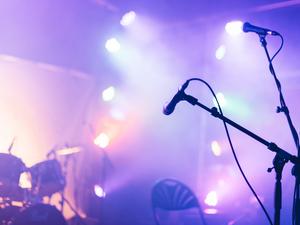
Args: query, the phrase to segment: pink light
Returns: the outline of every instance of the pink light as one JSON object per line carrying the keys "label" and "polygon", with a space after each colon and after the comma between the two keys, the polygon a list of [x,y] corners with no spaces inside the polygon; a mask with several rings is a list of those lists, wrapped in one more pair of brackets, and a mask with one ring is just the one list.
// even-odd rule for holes
{"label": "pink light", "polygon": [[208,214],[213,215],[218,213],[218,210],[213,208],[206,208],[204,211],[205,214]]}
{"label": "pink light", "polygon": [[124,121],[126,117],[124,113],[123,111],[122,113],[122,111],[115,108],[110,110],[110,114],[112,117],[113,118],[119,121]]}
{"label": "pink light", "polygon": [[208,206],[216,206],[218,203],[218,197],[216,191],[210,191],[207,195],[204,201]]}
{"label": "pink light", "polygon": [[101,148],[103,148],[103,149],[107,147],[110,143],[110,139],[108,135],[105,133],[101,133],[95,138],[94,143],[95,144]]}

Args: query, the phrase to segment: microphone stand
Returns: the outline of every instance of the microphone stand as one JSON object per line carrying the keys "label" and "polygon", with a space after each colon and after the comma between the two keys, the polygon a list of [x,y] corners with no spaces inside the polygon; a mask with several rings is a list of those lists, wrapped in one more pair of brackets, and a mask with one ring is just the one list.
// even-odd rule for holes
{"label": "microphone stand", "polygon": [[295,156],[280,148],[273,142],[269,142],[252,132],[231,120],[219,113],[216,107],[211,108],[211,109],[199,102],[198,103],[198,99],[192,96],[185,94],[185,92],[182,92],[182,99],[188,102],[193,105],[196,105],[209,112],[213,116],[221,120],[237,129],[246,134],[267,147],[271,151],[276,153],[273,163],[274,167],[268,169],[268,173],[274,168],[276,173],[275,195],[274,208],[275,206],[274,225],[280,225],[280,214],[282,198],[282,190],[281,183],[282,171],[285,164],[289,161],[293,163],[295,168],[299,168],[300,163],[300,159],[296,156]]}
{"label": "microphone stand", "polygon": [[[277,113],[284,112],[296,146],[298,159],[300,157],[299,138],[296,130],[292,122],[289,112],[289,110],[285,102],[281,89],[281,85],[276,75],[272,62],[273,59],[271,59],[267,47],[266,35],[259,34],[260,41],[265,51],[269,64],[269,69],[274,78],[279,93],[280,103],[281,105],[277,107]],[[292,174],[295,176],[296,180],[295,187],[293,213],[293,224],[300,225],[300,209],[299,205],[300,201],[299,195],[300,179],[300,169],[298,164],[295,164],[292,170]],[[280,218],[281,198],[281,185],[280,180],[283,167],[285,163],[282,165],[278,165],[274,165],[276,175],[275,196],[275,225],[280,225]],[[278,161],[275,156],[273,163],[274,164],[274,161]],[[282,38],[280,34],[278,35]],[[282,168],[277,168],[281,166]],[[276,201],[280,201],[280,203],[278,202]]]}
{"label": "microphone stand", "polygon": [[272,168],[268,168],[268,171],[269,173],[274,169],[276,173],[276,179],[274,195],[274,210],[275,208],[274,215],[274,225],[280,225],[280,212],[282,205],[282,188],[281,181],[283,168],[285,164],[287,161],[281,157],[277,154],[276,154],[273,161],[273,166]]}

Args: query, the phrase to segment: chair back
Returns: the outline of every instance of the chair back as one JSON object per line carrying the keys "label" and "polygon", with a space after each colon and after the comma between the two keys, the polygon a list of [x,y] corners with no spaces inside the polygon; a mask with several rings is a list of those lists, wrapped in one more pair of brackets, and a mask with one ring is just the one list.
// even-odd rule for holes
{"label": "chair back", "polygon": [[[197,198],[193,192],[188,186],[178,180],[167,178],[159,181],[153,186],[151,195],[152,207],[154,218],[157,225],[170,224],[187,224],[183,222],[183,212],[195,212],[199,215],[200,213],[200,220],[198,224],[206,224],[200,205]],[[165,216],[161,216],[164,211]],[[162,217],[164,221],[162,223]],[[170,213],[166,216],[168,212]],[[165,221],[170,220],[167,222]]]}

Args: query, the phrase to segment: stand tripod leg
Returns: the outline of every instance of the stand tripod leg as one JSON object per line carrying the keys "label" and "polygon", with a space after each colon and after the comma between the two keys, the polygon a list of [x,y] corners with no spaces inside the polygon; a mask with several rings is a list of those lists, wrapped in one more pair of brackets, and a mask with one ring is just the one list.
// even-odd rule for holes
{"label": "stand tripod leg", "polygon": [[282,205],[282,190],[281,181],[279,180],[277,180],[275,186],[274,206],[275,210],[274,219],[274,225],[280,225],[280,213]]}
{"label": "stand tripod leg", "polygon": [[[284,159],[278,154],[276,154],[273,160],[273,167],[276,173],[276,179],[274,195],[274,211],[275,209],[274,218],[274,225],[280,225],[280,213],[282,206],[282,186],[281,181],[282,177],[282,173],[284,166],[287,161]],[[267,170],[270,171],[272,170]]]}

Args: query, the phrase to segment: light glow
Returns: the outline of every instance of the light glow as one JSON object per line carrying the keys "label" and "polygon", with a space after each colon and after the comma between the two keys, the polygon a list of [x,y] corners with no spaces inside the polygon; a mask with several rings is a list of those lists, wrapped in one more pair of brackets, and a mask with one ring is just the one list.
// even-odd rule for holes
{"label": "light glow", "polygon": [[22,172],[24,173],[21,173],[19,180],[19,185],[21,188],[28,189],[32,188],[31,179],[30,174],[26,172]]}
{"label": "light glow", "polygon": [[119,121],[121,121],[125,120],[126,117],[124,113],[121,111],[117,109],[111,109],[110,111],[110,115],[113,116],[111,117]]}
{"label": "light glow", "polygon": [[[259,203],[256,198],[255,196],[251,196],[249,199],[249,203],[251,204],[258,205]],[[263,197],[259,196],[258,196],[261,202],[264,203],[265,199]]]}
{"label": "light glow", "polygon": [[104,198],[106,195],[106,194],[103,188],[99,185],[94,185],[94,192],[96,195],[97,196],[100,198]]}
{"label": "light glow", "polygon": [[226,46],[225,45],[221,45],[216,51],[215,55],[216,59],[220,60],[223,59],[226,53]]}
{"label": "light glow", "polygon": [[108,52],[113,53],[115,53],[119,51],[121,47],[120,43],[119,42],[116,38],[111,38],[107,40],[105,46]]}
{"label": "light glow", "polygon": [[218,203],[218,197],[216,191],[210,191],[207,195],[204,201],[208,206],[216,206]]}
{"label": "light glow", "polygon": [[222,179],[221,178],[218,182],[219,187],[220,187],[224,188],[225,186],[225,181]]}
{"label": "light glow", "polygon": [[128,26],[132,24],[135,20],[136,16],[136,13],[134,11],[130,11],[123,15],[122,20],[121,18],[120,24],[123,26]]}
{"label": "light glow", "polygon": [[104,149],[105,148],[110,144],[110,139],[108,135],[104,133],[100,133],[95,139],[94,142],[95,145],[99,146],[99,147]]}
{"label": "light glow", "polygon": [[113,100],[113,99],[115,96],[115,88],[112,86],[109,87],[105,89],[104,91],[103,89],[102,96],[103,101],[107,101],[106,102]]}
{"label": "light glow", "polygon": [[205,215],[206,214],[213,215],[218,213],[218,210],[213,208],[208,208],[204,210]]}
{"label": "light glow", "polygon": [[220,156],[222,154],[222,150],[220,144],[216,141],[212,141],[211,145],[211,149],[214,155],[216,156]]}
{"label": "light glow", "polygon": [[[216,94],[217,99],[221,107],[225,107],[227,103],[227,102],[223,93],[220,92]],[[215,98],[213,98],[213,102],[216,107],[218,106]]]}
{"label": "light glow", "polygon": [[243,22],[241,21],[230,21],[232,22],[228,22],[225,26],[225,29],[228,34],[232,36],[237,36],[241,34],[242,32]]}

